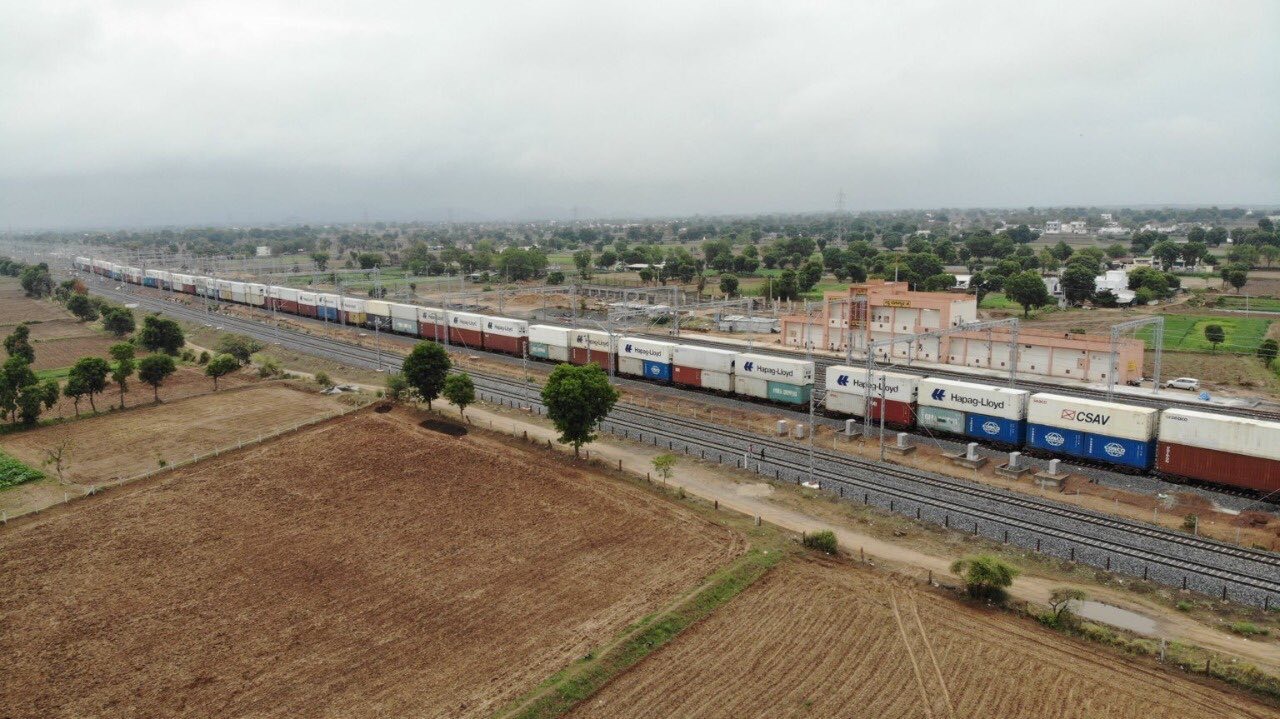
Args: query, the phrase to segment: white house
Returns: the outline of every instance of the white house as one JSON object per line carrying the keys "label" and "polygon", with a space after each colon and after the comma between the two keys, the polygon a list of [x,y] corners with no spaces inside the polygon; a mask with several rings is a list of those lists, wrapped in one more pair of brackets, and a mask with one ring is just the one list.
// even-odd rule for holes
{"label": "white house", "polygon": [[1062,232],[1062,222],[1058,220],[1048,220],[1045,224],[1045,234],[1057,234]]}

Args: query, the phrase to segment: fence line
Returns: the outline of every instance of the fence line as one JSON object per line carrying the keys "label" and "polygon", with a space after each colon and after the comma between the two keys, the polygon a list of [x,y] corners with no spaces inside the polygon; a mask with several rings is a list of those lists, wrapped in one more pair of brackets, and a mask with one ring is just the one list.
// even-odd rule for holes
{"label": "fence line", "polygon": [[[304,421],[249,440],[238,440],[233,444],[182,460],[139,474],[89,485],[83,494],[71,497],[64,491],[63,505],[72,498],[79,499],[100,493],[110,488],[114,488],[169,472],[220,456],[228,452],[258,445],[287,434],[356,412],[367,407],[373,403],[366,403]],[[5,513],[0,516],[0,523],[6,524],[11,520],[38,513],[54,505],[48,505],[12,515]]]}

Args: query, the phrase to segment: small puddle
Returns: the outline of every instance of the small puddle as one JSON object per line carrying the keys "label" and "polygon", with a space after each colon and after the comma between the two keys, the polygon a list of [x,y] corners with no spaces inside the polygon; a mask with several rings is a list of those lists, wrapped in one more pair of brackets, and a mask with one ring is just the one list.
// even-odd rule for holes
{"label": "small puddle", "polygon": [[1105,623],[1113,626],[1146,635],[1155,635],[1157,631],[1157,623],[1155,619],[1138,613],[1100,602],[1091,601],[1072,602],[1072,611],[1082,618]]}

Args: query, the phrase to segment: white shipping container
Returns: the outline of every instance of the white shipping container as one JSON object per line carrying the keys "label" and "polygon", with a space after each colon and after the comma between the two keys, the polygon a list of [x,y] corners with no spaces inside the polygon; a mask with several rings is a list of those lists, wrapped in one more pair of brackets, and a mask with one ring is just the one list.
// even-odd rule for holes
{"label": "white shipping container", "polygon": [[[672,363],[678,366],[720,373],[729,374],[733,372],[737,355],[735,351],[677,344],[673,352]],[[718,386],[714,389],[723,389]],[[704,387],[706,382],[704,374]]]}
{"label": "white shipping container", "polygon": [[[917,391],[921,378],[917,375],[889,372],[875,371],[872,376],[871,393],[876,398],[883,396],[886,400],[907,403],[917,402]],[[826,371],[826,388],[829,393],[849,394],[864,398],[868,390],[867,371],[865,367],[839,366],[829,366]]]}
{"label": "white shipping container", "polygon": [[483,331],[486,319],[485,316],[479,314],[458,312],[449,312],[448,314],[450,327],[454,328],[479,331]]}
{"label": "white shipping container", "polygon": [[493,316],[485,317],[485,332],[507,337],[527,337],[529,333],[529,326],[526,321]]}
{"label": "white shipping container", "polygon": [[392,318],[414,322],[418,322],[418,306],[396,303],[388,303]]}
{"label": "white shipping container", "polygon": [[1011,420],[1025,420],[1029,391],[949,380],[928,378],[919,381],[917,399],[919,405],[974,413]]}
{"label": "white shipping container", "polygon": [[1031,396],[1026,420],[1031,423],[1137,441],[1149,441],[1155,437],[1158,420],[1158,412],[1155,408],[1142,407],[1043,393],[1038,393]]}
{"label": "white shipping container", "polygon": [[634,337],[623,337],[620,342],[619,359],[629,357],[644,361],[656,362],[662,364],[671,364],[675,344],[666,342]]}
{"label": "white shipping container", "polygon": [[388,303],[384,301],[371,299],[366,301],[366,308],[365,310],[367,315],[388,318],[390,317],[390,308]]}
{"label": "white shipping container", "polygon": [[299,290],[292,288],[274,286],[270,288],[275,294],[272,295],[273,298],[289,302],[298,302],[298,298],[300,294]]}
{"label": "white shipping container", "polygon": [[1273,460],[1280,460],[1280,422],[1261,421],[1248,418],[1214,414],[1192,410],[1171,409],[1163,412],[1159,421],[1158,438],[1164,442]]}
{"label": "white shipping container", "polygon": [[734,392],[734,375],[730,373],[703,369],[700,373],[701,387],[708,389],[730,392]]}
{"label": "white shipping container", "polygon": [[440,308],[428,307],[418,307],[418,321],[422,323],[441,325],[446,324],[446,314],[444,310]]}
{"label": "white shipping container", "polygon": [[215,289],[220,293],[231,293],[232,285],[231,281],[221,280],[215,280]]}
{"label": "white shipping container", "polygon": [[825,396],[825,406],[829,411],[852,415],[859,417],[865,416],[867,409],[867,398],[863,395],[840,392],[828,391]]}
{"label": "white shipping container", "polygon": [[145,271],[144,276],[148,278],[157,279],[161,279],[161,270],[150,269]]}
{"label": "white shipping container", "polygon": [[594,351],[607,352],[611,354],[616,351],[617,335],[612,337],[606,332],[602,331],[577,329],[572,331],[572,347]]}
{"label": "white shipping container", "polygon": [[361,313],[365,312],[365,302],[363,299],[347,297],[341,297],[341,309],[345,312]]}
{"label": "white shipping container", "polygon": [[624,357],[619,357],[618,368],[618,372],[625,374],[636,376],[645,376],[643,361],[636,357]]}
{"label": "white shipping container", "polygon": [[317,297],[318,306],[335,309],[339,309],[341,300],[340,295],[324,293],[319,293]]}
{"label": "white shipping container", "polygon": [[814,363],[810,361],[755,354],[737,354],[736,363],[736,373],[739,377],[745,376],[803,386],[814,384]]}
{"label": "white shipping container", "polygon": [[316,306],[316,293],[299,291],[297,298],[297,302],[301,305]]}
{"label": "white shipping container", "polygon": [[734,380],[734,389],[735,393],[745,396],[768,399],[768,381],[761,376],[744,375],[740,373],[735,375]]}
{"label": "white shipping container", "polygon": [[545,344],[551,347],[561,347],[566,348],[570,347],[572,329],[546,325],[528,325],[528,337],[530,342]]}

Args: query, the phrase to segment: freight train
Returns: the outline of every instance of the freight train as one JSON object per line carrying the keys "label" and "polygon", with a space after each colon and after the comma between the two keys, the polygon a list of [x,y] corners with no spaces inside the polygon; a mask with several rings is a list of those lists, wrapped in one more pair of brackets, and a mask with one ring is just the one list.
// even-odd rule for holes
{"label": "freight train", "polygon": [[[866,367],[830,366],[826,374],[825,412],[838,416],[865,419],[897,428],[965,437],[997,446],[1137,472],[1269,495],[1280,494],[1280,423],[1183,409],[1165,410],[887,371],[867,372]],[[536,324],[516,319],[152,270],[141,270],[101,260],[76,257],[74,268],[120,281],[436,341],[555,362],[592,363],[630,377],[806,408],[813,398],[815,366],[811,361],[662,341],[595,330]]]}

